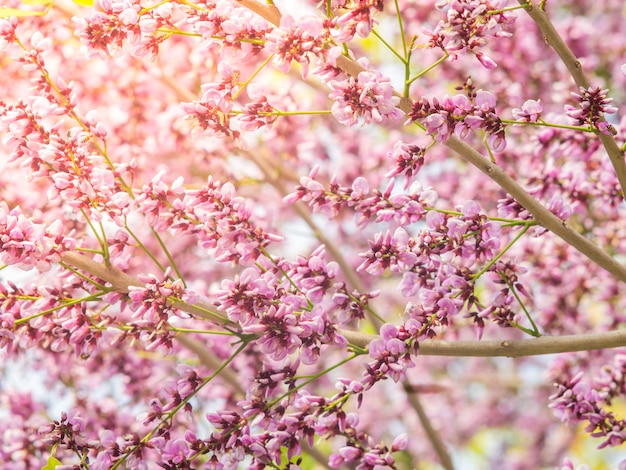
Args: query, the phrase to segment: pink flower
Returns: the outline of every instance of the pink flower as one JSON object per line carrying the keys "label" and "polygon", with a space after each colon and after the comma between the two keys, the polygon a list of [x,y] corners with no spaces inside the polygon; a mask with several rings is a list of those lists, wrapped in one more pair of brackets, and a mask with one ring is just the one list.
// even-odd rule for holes
{"label": "pink flower", "polygon": [[609,114],[613,114],[617,112],[617,108],[610,105],[614,98],[608,98],[608,89],[594,88],[590,86],[587,90],[580,86],[579,93],[571,93],[578,103],[578,108],[570,105],[565,105],[565,110],[567,115],[576,120],[576,124],[580,126],[589,125],[599,128],[607,135],[613,134],[608,130],[607,126],[600,126],[603,113]]}
{"label": "pink flower", "polygon": [[393,95],[393,90],[388,79],[383,77],[378,71],[364,71],[359,73],[357,78],[350,77],[342,81],[332,80],[328,84],[333,91],[328,96],[335,101],[332,107],[333,116],[344,125],[351,126],[361,120],[365,125],[375,121],[379,123],[386,119],[394,120],[399,118],[403,115],[396,107],[399,102],[399,98]]}
{"label": "pink flower", "polygon": [[518,120],[521,120],[527,122],[536,122],[540,119],[543,109],[540,98],[539,100],[529,100],[525,101],[521,108],[514,108],[512,111],[513,117]]}
{"label": "pink flower", "polygon": [[280,26],[267,35],[267,50],[275,55],[273,61],[283,73],[288,72],[292,61],[298,62],[302,67],[302,77],[307,78],[311,56],[323,57],[325,53],[325,47],[328,40],[328,30],[324,28],[322,21],[318,16],[307,16],[296,20],[288,15],[282,15]]}
{"label": "pink flower", "polygon": [[5,201],[0,201],[0,258],[4,264],[15,264],[25,270],[36,268],[41,272],[49,270],[52,263],[60,261],[60,253],[76,248],[76,240],[68,236],[64,236],[64,229],[60,220],[49,225],[37,223],[23,215],[19,206],[10,210]]}

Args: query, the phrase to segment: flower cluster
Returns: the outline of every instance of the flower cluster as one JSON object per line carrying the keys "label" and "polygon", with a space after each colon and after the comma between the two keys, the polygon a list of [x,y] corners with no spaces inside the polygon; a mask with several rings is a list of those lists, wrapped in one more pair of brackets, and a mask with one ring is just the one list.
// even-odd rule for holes
{"label": "flower cluster", "polygon": [[515,297],[518,292],[527,298],[531,298],[530,294],[518,277],[527,271],[522,267],[511,262],[504,263],[500,261],[490,267],[489,272],[495,285],[503,285],[499,292],[495,292],[487,305],[485,305],[474,297],[469,307],[475,306],[477,310],[470,310],[466,316],[472,319],[477,328],[479,340],[482,336],[485,325],[485,320],[489,320],[502,327],[512,327],[519,324],[521,317],[514,309]]}
{"label": "flower cluster", "polygon": [[[394,96],[390,80],[382,75],[378,70],[367,70],[359,73],[357,77],[350,77],[339,80],[332,80],[327,83],[332,90],[329,96],[334,102],[331,110],[334,117],[341,123],[347,126],[354,126],[358,121],[364,124],[375,123],[380,123],[386,120],[394,121],[402,118],[402,112],[396,107],[401,98]],[[367,62],[361,61],[363,66],[367,67]]]}
{"label": "flower cluster", "polygon": [[496,65],[495,61],[480,50],[487,44],[489,38],[511,36],[505,29],[514,23],[516,17],[510,12],[500,10],[499,6],[504,3],[498,0],[494,2],[479,0],[447,0],[447,18],[440,21],[432,31],[427,31],[430,37],[429,46],[435,48],[440,48],[454,59],[466,52],[472,52],[486,69],[493,69]]}
{"label": "flower cluster", "polygon": [[49,286],[32,286],[28,288],[21,288],[10,282],[0,284],[0,307],[3,313],[0,317],[0,347],[16,357],[26,349],[35,345],[43,349],[56,353],[68,353],[85,360],[99,350],[99,342],[102,338],[102,329],[95,326],[102,327],[108,323],[108,319],[90,310],[87,304],[69,296],[68,291],[81,284],[77,283],[57,287]]}
{"label": "flower cluster", "polygon": [[578,103],[577,107],[570,105],[565,105],[565,111],[567,115],[575,120],[577,125],[582,126],[590,126],[598,129],[605,134],[610,135],[615,135],[615,130],[611,131],[612,127],[604,121],[604,114],[613,114],[617,112],[617,108],[609,104],[614,100],[607,97],[609,89],[594,88],[589,86],[588,90],[581,86],[578,93],[572,92],[572,95]]}
{"label": "flower cluster", "polygon": [[[336,326],[320,303],[326,289],[331,287],[331,280],[337,267],[332,263],[327,264],[322,260],[324,253],[320,249],[317,260],[311,266],[316,269],[316,273],[310,272],[310,267],[300,266],[290,268],[285,262],[279,268],[268,266],[268,270],[262,272],[256,267],[247,268],[233,280],[223,280],[221,289],[217,294],[220,307],[227,312],[230,320],[239,324],[243,333],[258,336],[257,343],[261,351],[277,362],[299,350],[301,361],[307,364],[315,364],[320,356],[322,346],[329,344],[342,346],[346,344],[345,340],[337,331]],[[283,284],[277,275],[284,270],[294,273],[293,284],[302,286],[301,290],[310,294],[310,299],[298,291],[293,292]],[[345,292],[342,284],[338,283],[339,292]]]}
{"label": "flower cluster", "polygon": [[236,7],[231,1],[220,1],[206,0],[185,8],[185,16],[184,21],[192,27],[194,33],[200,34],[203,39],[202,46],[212,51],[217,51],[222,60],[235,59],[238,63],[245,64],[256,58],[263,49],[267,34],[274,29],[267,21],[245,8]]}
{"label": "flower cluster", "polygon": [[137,279],[146,285],[140,287],[136,286],[130,286],[128,295],[129,299],[129,308],[133,311],[131,325],[131,330],[123,332],[123,336],[129,337],[137,336],[145,344],[148,350],[162,348],[169,350],[172,345],[172,333],[168,328],[171,317],[189,318],[189,314],[184,314],[173,305],[177,301],[182,301],[188,303],[194,303],[197,298],[195,293],[185,288],[181,280],[170,281],[170,271],[168,268],[160,280],[152,275],[140,275]]}
{"label": "flower cluster", "polygon": [[[370,250],[360,255],[365,259],[358,269],[376,275],[387,269],[401,273],[405,273],[423,269],[435,253],[439,259],[445,255],[450,259],[457,257],[467,267],[473,266],[476,262],[488,259],[496,254],[500,244],[500,229],[498,224],[487,220],[475,202],[468,202],[463,209],[463,215],[456,216],[435,211],[429,211],[426,216],[427,228],[421,231],[417,237],[410,237],[407,231],[401,227],[392,232],[378,233],[373,241],[370,241]],[[409,297],[416,288],[407,286],[408,280],[405,276],[402,289]],[[441,262],[438,258],[436,265],[440,266]]]}
{"label": "flower cluster", "polygon": [[268,91],[250,84],[246,89],[248,96],[252,101],[245,104],[242,111],[242,114],[235,117],[242,131],[253,131],[265,126],[271,126],[278,118],[275,108],[271,105],[268,99]]}
{"label": "flower cluster", "polygon": [[207,135],[220,135],[230,137],[237,139],[241,134],[238,130],[231,128],[231,117],[230,113],[233,105],[233,98],[239,89],[239,71],[235,69],[226,62],[221,62],[218,68],[218,72],[221,80],[218,82],[202,85],[202,96],[200,100],[181,104],[182,110],[187,114],[187,119],[193,119],[197,124],[199,129]]}
{"label": "flower cluster", "polygon": [[[345,463],[358,462],[360,463],[355,467],[360,470],[372,470],[381,467],[396,469],[396,461],[390,453],[401,451],[407,448],[408,438],[405,433],[395,438],[390,448],[382,443],[377,443],[370,437],[366,433],[356,433],[355,438],[349,440],[352,441],[340,448],[338,452],[332,455],[329,460],[329,466],[332,468],[341,468]],[[349,427],[348,431],[353,431]]]}
{"label": "flower cluster", "polygon": [[540,99],[538,100],[528,100],[524,102],[521,108],[513,108],[512,113],[514,118],[520,121],[527,122],[537,122],[541,117],[543,111],[543,107]]}
{"label": "flower cluster", "polygon": [[436,141],[444,142],[453,134],[462,139],[468,139],[473,131],[480,129],[489,135],[488,142],[494,151],[501,152],[506,148],[505,131],[505,125],[496,113],[495,107],[496,103],[495,97],[489,92],[478,89],[477,93],[471,92],[469,96],[458,94],[451,97],[445,96],[441,103],[437,98],[433,98],[432,102],[423,97],[413,103],[412,110],[408,116],[413,121],[420,121],[426,128],[427,132],[433,136]]}
{"label": "flower cluster", "polygon": [[396,162],[396,166],[384,175],[387,178],[392,178],[401,175],[405,177],[405,181],[404,188],[407,189],[423,165],[424,163],[425,149],[416,145],[408,144],[398,140],[394,145],[392,151],[388,152],[388,157]]}
{"label": "flower cluster", "polygon": [[267,41],[266,50],[274,54],[273,63],[284,73],[288,72],[293,61],[299,63],[302,67],[302,77],[307,78],[311,55],[323,58],[329,38],[329,34],[320,18],[312,16],[299,19],[297,23],[290,15],[284,15],[281,19],[280,26],[267,35]]}
{"label": "flower cluster", "polygon": [[64,235],[64,226],[60,220],[49,224],[38,223],[25,216],[19,206],[10,210],[5,201],[0,201],[0,258],[4,264],[16,265],[25,271],[36,267],[40,272],[49,270],[52,264],[60,261],[62,253],[76,248],[77,242],[70,234]]}
{"label": "flower cluster", "polygon": [[369,36],[376,22],[374,15],[378,12],[383,11],[384,5],[383,0],[354,0],[348,5],[342,5],[346,10],[339,16],[334,19],[333,24],[337,29],[332,31],[334,38],[340,42],[346,42],[351,40],[355,34],[363,38]]}
{"label": "flower cluster", "polygon": [[[53,204],[60,202],[98,221],[107,215],[121,226],[121,219],[128,214],[131,198],[125,187],[124,177],[132,174],[133,164],[107,162],[107,158],[97,151],[100,147],[97,142],[106,138],[107,130],[94,110],[83,116],[77,112],[74,85],[60,80],[60,85],[52,85],[50,74],[42,57],[51,45],[41,34],[35,34],[31,39],[33,49],[21,61],[27,71],[34,67],[40,76],[34,81],[38,96],[8,104],[0,101],[0,131],[7,132],[4,142],[11,150],[10,161],[18,161],[30,170],[29,178],[43,179],[52,184],[47,191],[48,200]],[[73,119],[73,127],[65,128],[62,117],[66,113]]]}
{"label": "flower cluster", "polygon": [[343,208],[348,209],[356,213],[357,225],[362,228],[366,226],[372,221],[377,223],[393,221],[401,226],[410,225],[422,219],[426,213],[426,209],[433,206],[437,199],[437,195],[431,188],[423,188],[418,184],[412,186],[410,194],[393,194],[394,184],[392,179],[383,192],[377,189],[371,190],[368,181],[362,177],[357,177],[350,187],[338,185],[335,176],[331,180],[327,190],[316,178],[318,170],[314,169],[308,176],[302,177],[296,191],[286,196],[283,200],[290,204],[300,200],[307,203],[316,212],[321,212],[329,218],[335,218]]}
{"label": "flower cluster", "polygon": [[[415,366],[411,358],[411,354],[416,354],[418,350],[418,345],[417,341],[412,348],[407,346],[407,340],[417,334],[419,330],[415,321],[409,320],[401,329],[392,324],[386,324],[381,327],[380,332],[380,338],[372,341],[369,345],[368,350],[370,357],[376,362],[368,364],[367,373],[369,380],[374,381],[379,377],[389,377],[396,382],[404,379],[406,374],[406,370]],[[371,387],[371,383],[365,383],[366,388]]]}
{"label": "flower cluster", "polygon": [[223,184],[209,176],[207,183],[199,189],[189,190],[182,189],[182,179],[178,179],[170,186],[162,181],[163,174],[155,175],[150,183],[145,185],[135,200],[137,211],[147,215],[150,223],[156,230],[163,231],[169,230],[176,235],[190,234],[196,237],[200,246],[212,252],[218,253],[217,260],[223,262],[250,264],[261,254],[261,249],[273,241],[280,241],[281,237],[267,232],[251,223],[251,211],[246,207],[245,200],[237,195],[231,182]]}
{"label": "flower cluster", "polygon": [[158,34],[159,28],[169,29],[174,27],[172,20],[172,7],[168,4],[145,10],[139,3],[128,0],[115,1],[111,0],[99,0],[101,11],[93,11],[90,18],[74,17],[74,21],[77,25],[76,34],[83,43],[82,51],[89,57],[98,56],[102,58],[121,55],[123,51],[127,50],[137,57],[147,57],[153,59],[157,56],[160,43],[165,39]]}
{"label": "flower cluster", "polygon": [[18,22],[16,17],[11,17],[7,19],[0,19],[0,50],[4,50],[11,44],[15,42],[17,38],[15,32]]}
{"label": "flower cluster", "polygon": [[69,449],[83,459],[87,459],[90,450],[98,445],[97,441],[90,441],[84,437],[85,425],[84,421],[79,414],[69,417],[64,411],[59,420],[55,420],[51,423],[43,426],[39,429],[39,435],[47,444],[55,447],[59,446],[64,449]]}
{"label": "flower cluster", "polygon": [[593,383],[583,382],[584,372],[580,372],[568,379],[561,379],[555,383],[557,392],[550,397],[551,401],[550,407],[554,409],[555,413],[562,421],[575,422],[588,421],[586,430],[593,437],[603,439],[599,448],[622,445],[626,440],[626,420],[618,418],[613,411],[606,410],[615,398],[626,393],[625,377],[626,367],[626,356],[620,354],[615,357],[612,365],[608,365],[602,369],[602,375]]}

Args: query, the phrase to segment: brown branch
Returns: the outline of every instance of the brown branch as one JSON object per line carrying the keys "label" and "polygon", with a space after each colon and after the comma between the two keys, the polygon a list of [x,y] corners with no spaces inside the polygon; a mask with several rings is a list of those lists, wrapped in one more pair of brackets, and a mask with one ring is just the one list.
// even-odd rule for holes
{"label": "brown branch", "polygon": [[[207,347],[207,345],[193,338],[187,334],[181,334],[176,337],[177,341],[187,349],[195,354],[203,365],[214,371],[218,369],[222,366],[222,361],[217,358]],[[230,385],[240,399],[244,399],[246,392],[241,383],[231,369],[225,368],[220,371],[219,376]]]}
{"label": "brown branch", "polygon": [[[425,340],[420,343],[420,354],[438,356],[496,357],[496,356],[519,357],[589,350],[609,349],[626,346],[626,329],[608,332],[565,336],[544,336],[537,339],[493,341],[461,341]],[[83,255],[71,251],[62,255],[62,263],[86,272],[109,283],[118,292],[127,293],[129,286],[141,286],[145,284],[113,267],[107,267]],[[173,305],[178,309],[224,325],[235,326],[226,318],[226,314],[210,303],[201,302],[193,305],[180,302]],[[366,349],[368,344],[380,336],[345,330],[338,331],[352,344]]]}
{"label": "brown branch", "polygon": [[255,0],[235,0],[243,7],[245,7],[256,13],[260,16],[264,18],[269,22],[276,26],[280,25],[281,16],[282,16],[280,12],[273,3],[263,4]]}
{"label": "brown branch", "polygon": [[454,465],[445,445],[439,433],[433,426],[428,416],[425,411],[417,393],[413,392],[410,388],[410,385],[405,384],[405,391],[410,404],[415,410],[428,438],[436,452],[445,470],[454,470]]}
{"label": "brown branch", "polygon": [[[128,293],[130,286],[145,287],[145,284],[135,278],[112,266],[106,266],[84,255],[74,252],[67,252],[62,255],[61,263],[83,271],[110,284],[115,292]],[[176,300],[172,302],[172,306],[180,310],[196,316],[202,318],[227,326],[234,326],[234,324],[227,319],[226,313],[220,311],[215,305],[204,302],[199,302],[195,304],[189,304]]]}
{"label": "brown branch", "polygon": [[[531,0],[517,0],[523,6],[528,14],[533,20],[540,30],[546,43],[554,49],[564,64],[577,85],[587,90],[590,86],[590,82],[585,73],[580,62],[558,33],[545,12],[540,8],[533,4]],[[600,132],[598,135],[604,147],[615,170],[622,192],[623,197],[626,197],[626,163],[624,159],[624,154],[617,144],[613,137]],[[605,118],[601,116],[601,122]]]}
{"label": "brown branch", "polygon": [[[571,245],[589,259],[609,272],[622,282],[626,282],[626,268],[586,238],[571,229],[557,217],[546,209],[498,166],[485,158],[477,151],[452,135],[444,144],[454,151],[489,177],[510,194],[526,209],[532,214],[536,221]],[[336,64],[349,75],[356,76],[365,69],[359,64],[344,56],[339,56]],[[412,108],[412,101],[406,98],[401,98],[398,108],[408,114]],[[537,8],[533,8],[530,13],[538,11],[543,19],[547,20],[544,13]],[[621,165],[624,165],[624,173],[626,176],[626,167],[620,153]],[[553,35],[560,39],[553,27]],[[401,96],[396,92],[396,96]]]}
{"label": "brown branch", "polygon": [[[626,329],[608,332],[561,336],[543,336],[538,338],[518,340],[452,341],[438,340],[425,340],[419,343],[419,354],[430,356],[481,357],[509,357],[514,358],[570,352],[610,349],[626,346]],[[353,345],[365,348],[373,340],[380,336],[350,331],[341,331],[345,338]]]}
{"label": "brown branch", "polygon": [[505,173],[503,169],[486,158],[470,146],[452,135],[445,143],[447,147],[454,151],[489,177],[512,196],[526,209],[531,213],[537,222],[569,244],[593,262],[606,270],[622,282],[626,282],[626,268],[592,242],[577,232],[568,227],[566,223],[562,221],[548,210],[526,191],[512,178]]}

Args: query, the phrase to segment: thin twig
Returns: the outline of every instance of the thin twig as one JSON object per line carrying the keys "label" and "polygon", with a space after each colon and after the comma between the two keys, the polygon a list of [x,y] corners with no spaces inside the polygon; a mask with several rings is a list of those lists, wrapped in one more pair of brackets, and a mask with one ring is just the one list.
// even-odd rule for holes
{"label": "thin twig", "polygon": [[[221,366],[222,362],[219,358],[208,349],[207,345],[191,337],[190,335],[184,333],[177,336],[176,340],[187,349],[195,354],[203,365],[212,370],[217,370]],[[225,368],[218,375],[230,385],[240,399],[244,399],[246,392],[241,383],[231,369]]]}
{"label": "thin twig", "polygon": [[433,427],[429,418],[425,411],[417,393],[413,392],[410,388],[405,385],[405,390],[409,401],[413,409],[415,409],[419,419],[426,433],[426,434],[439,458],[441,463],[445,470],[454,470],[454,466],[452,460],[440,435],[437,430]]}

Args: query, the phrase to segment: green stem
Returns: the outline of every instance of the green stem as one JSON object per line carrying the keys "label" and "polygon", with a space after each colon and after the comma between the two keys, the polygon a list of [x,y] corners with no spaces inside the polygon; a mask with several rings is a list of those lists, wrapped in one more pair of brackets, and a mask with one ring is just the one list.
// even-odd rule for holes
{"label": "green stem", "polygon": [[62,304],[45,310],[33,315],[15,320],[15,325],[19,325],[30,321],[39,317],[47,315],[61,309],[85,302],[98,300],[103,293],[99,292],[79,299],[72,299]]}
{"label": "green stem", "polygon": [[162,272],[165,272],[165,268],[147,248],[141,241],[133,232],[125,221],[124,227],[132,238],[133,238],[138,245],[150,258],[157,266]]}
{"label": "green stem", "polygon": [[491,260],[477,273],[471,277],[475,280],[480,277],[494,265],[514,244],[524,235],[533,224],[525,223],[523,228],[517,236],[512,240],[502,249],[498,255]]}
{"label": "green stem", "polygon": [[553,123],[549,123],[542,120],[538,120],[537,122],[531,122],[511,120],[501,119],[502,123],[510,125],[521,125],[528,126],[547,127],[563,129],[572,130],[583,132],[594,133],[596,132],[593,128],[587,127],[568,125]]}
{"label": "green stem", "polygon": [[398,2],[398,0],[394,0],[395,9],[396,11],[396,15],[398,22],[399,33],[401,38],[402,46],[404,57],[403,62],[407,65],[410,58],[409,52],[408,52],[407,48],[403,23]]}
{"label": "green stem", "polygon": [[[310,115],[329,115],[333,112],[330,110],[325,110],[303,111],[281,111],[275,108],[275,112],[259,112],[255,114],[262,116],[287,116]],[[239,115],[246,114],[246,111],[240,110],[231,110],[228,115]]]}
{"label": "green stem", "polygon": [[519,5],[518,6],[514,6],[495,10],[489,10],[485,13],[489,15],[494,15],[510,11],[514,11],[520,9],[524,9],[527,7]]}
{"label": "green stem", "polygon": [[270,54],[266,59],[255,71],[246,81],[242,83],[240,89],[232,96],[232,101],[235,101],[240,94],[244,91],[247,86],[261,71],[273,58],[275,54]]}
{"label": "green stem", "polygon": [[175,272],[178,278],[183,284],[186,289],[187,285],[174,259],[159,234],[153,229],[151,229],[153,234],[160,246],[163,252],[167,258],[172,268]]}
{"label": "green stem", "polygon": [[408,80],[407,85],[409,85],[442,63],[449,57],[449,53],[445,52],[445,55],[439,59],[434,63],[419,73],[414,77]]}
{"label": "green stem", "polygon": [[515,288],[508,279],[503,278],[509,288],[513,294],[516,300],[524,312],[532,327],[532,332],[530,332],[518,325],[518,329],[519,328],[535,337],[539,337],[543,335],[541,335],[537,326],[533,320],[532,317],[526,308],[524,304],[518,294]]}
{"label": "green stem", "polygon": [[406,64],[406,58],[399,54],[383,37],[378,34],[376,30],[372,30],[372,34],[378,38],[383,44],[388,49],[404,64]]}
{"label": "green stem", "polygon": [[117,461],[115,463],[110,470],[116,470],[121,464],[125,462],[132,453],[148,442],[153,435],[165,424],[171,420],[183,407],[223,370],[228,366],[241,351],[246,347],[248,343],[243,342],[232,355],[211,375],[207,378],[187,397],[178,405],[176,407],[166,414],[156,426],[142,438],[140,443],[134,446]]}
{"label": "green stem", "polygon": [[81,273],[73,267],[66,264],[61,261],[60,265],[69,270],[77,276],[81,278],[94,286],[103,292],[107,292],[109,289],[105,286],[88,277],[88,276]]}

